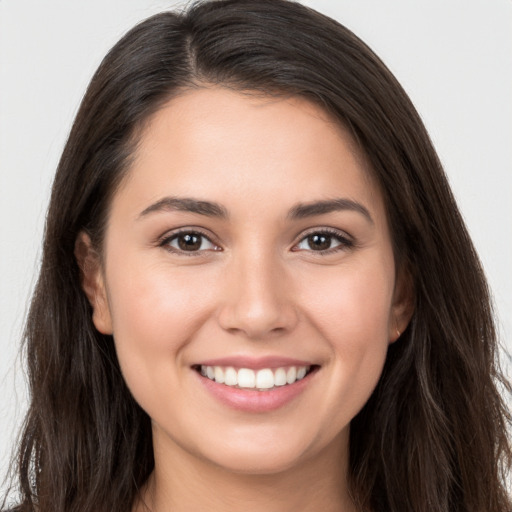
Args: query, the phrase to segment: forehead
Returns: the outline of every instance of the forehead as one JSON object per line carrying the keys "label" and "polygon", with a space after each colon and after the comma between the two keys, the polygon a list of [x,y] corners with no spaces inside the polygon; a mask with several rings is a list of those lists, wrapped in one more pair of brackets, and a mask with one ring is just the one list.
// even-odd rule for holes
{"label": "forehead", "polygon": [[217,87],[188,90],[173,98],[150,118],[142,130],[133,162],[118,194],[132,193],[132,203],[143,209],[144,203],[157,200],[159,195],[182,195],[233,202],[237,198],[242,199],[255,198],[267,199],[271,196],[283,205],[329,198],[329,194],[355,196],[369,203],[381,202],[380,194],[371,176],[362,154],[345,128],[317,105],[298,97],[270,97],[259,94],[243,93]]}

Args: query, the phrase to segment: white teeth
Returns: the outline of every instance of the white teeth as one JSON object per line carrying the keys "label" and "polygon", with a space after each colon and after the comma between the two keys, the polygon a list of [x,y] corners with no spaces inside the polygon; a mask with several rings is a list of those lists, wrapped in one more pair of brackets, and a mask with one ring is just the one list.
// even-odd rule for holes
{"label": "white teeth", "polygon": [[296,367],[291,366],[287,371],[286,378],[288,384],[291,384],[296,381],[297,371]]}
{"label": "white teeth", "polygon": [[219,383],[224,383],[225,379],[224,372],[221,367],[216,366],[215,368],[214,366],[214,373],[215,381]]}
{"label": "white teeth", "polygon": [[274,387],[274,375],[271,369],[262,369],[257,372],[256,377],[256,388],[261,389],[269,389]]}
{"label": "white teeth", "polygon": [[306,368],[304,367],[298,368],[296,376],[297,380],[300,380],[304,378],[306,374]]}
{"label": "white teeth", "polygon": [[274,375],[274,385],[277,386],[282,386],[287,384],[286,377],[286,372],[284,368],[281,368],[277,369]]}
{"label": "white teeth", "polygon": [[236,386],[238,383],[237,377],[237,373],[235,369],[231,367],[229,367],[225,370],[224,379],[224,383],[227,385],[232,386]]}
{"label": "white teeth", "polygon": [[238,386],[242,388],[254,388],[256,383],[255,372],[251,369],[242,368],[238,370],[237,378],[238,382]]}
{"label": "white teeth", "polygon": [[292,366],[285,368],[270,369],[270,368],[261,369],[256,371],[248,368],[241,368],[237,370],[232,367],[208,366],[202,365],[200,369],[201,374],[209,379],[221,384],[229,386],[249,389],[268,390],[280,386],[288,385],[304,378],[309,370],[310,366],[302,366],[300,367]]}

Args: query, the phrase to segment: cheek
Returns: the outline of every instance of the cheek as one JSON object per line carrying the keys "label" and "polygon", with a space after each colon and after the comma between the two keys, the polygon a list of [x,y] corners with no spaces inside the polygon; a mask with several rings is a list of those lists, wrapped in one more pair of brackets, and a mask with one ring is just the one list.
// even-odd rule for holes
{"label": "cheek", "polygon": [[359,268],[340,268],[324,277],[317,275],[308,292],[303,291],[304,300],[308,302],[309,320],[321,334],[328,346],[331,354],[329,369],[332,373],[331,387],[326,392],[325,410],[334,402],[344,404],[339,413],[330,414],[343,414],[342,423],[348,422],[359,411],[369,398],[380,377],[385,360],[389,343],[389,326],[394,285],[394,272],[388,265],[375,264]]}
{"label": "cheek", "polygon": [[383,339],[387,342],[389,321],[391,314],[394,285],[394,275],[393,266],[384,261],[371,262],[364,265],[353,264],[327,270],[321,269],[314,274],[302,276],[301,296],[311,314],[311,319],[334,345],[362,346]]}
{"label": "cheek", "polygon": [[201,318],[202,313],[208,301],[208,297],[205,293],[204,280],[198,272],[175,271],[167,265],[140,265],[131,267],[130,272],[122,272],[121,268],[115,272],[110,272],[108,292],[111,299],[109,303],[111,308],[114,334],[121,335],[141,341],[146,340],[146,344],[150,344],[157,348],[175,350],[172,342],[177,333],[191,331]]}
{"label": "cheek", "polygon": [[209,288],[206,284],[204,275],[190,268],[187,272],[173,270],[169,265],[152,264],[148,265],[142,260],[130,265],[130,261],[125,261],[110,271],[108,285],[109,303],[112,319],[113,333],[118,357],[124,377],[132,392],[141,403],[147,402],[147,397],[137,396],[141,393],[156,396],[155,382],[162,381],[171,387],[179,381],[176,373],[169,372],[169,364],[173,361],[179,363],[174,367],[181,371],[180,361],[182,352],[209,315],[211,298],[204,290]]}

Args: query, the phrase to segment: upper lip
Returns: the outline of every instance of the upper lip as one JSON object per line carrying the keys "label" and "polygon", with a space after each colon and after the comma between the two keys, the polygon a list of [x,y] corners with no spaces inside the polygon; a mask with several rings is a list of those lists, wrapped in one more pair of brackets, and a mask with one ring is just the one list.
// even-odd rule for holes
{"label": "upper lip", "polygon": [[261,357],[241,356],[229,356],[225,357],[206,360],[197,363],[197,365],[206,366],[233,367],[239,368],[258,369],[269,368],[273,369],[282,367],[297,366],[301,367],[310,366],[314,364],[310,361],[281,356],[265,356]]}

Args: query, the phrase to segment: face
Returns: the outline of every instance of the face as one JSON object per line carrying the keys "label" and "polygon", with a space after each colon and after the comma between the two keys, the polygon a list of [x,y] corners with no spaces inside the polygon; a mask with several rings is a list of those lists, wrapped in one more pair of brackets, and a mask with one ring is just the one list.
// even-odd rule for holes
{"label": "face", "polygon": [[[156,453],[180,453],[189,460],[206,461],[235,472],[271,473],[294,467],[322,453],[346,451],[350,421],[367,401],[381,374],[388,346],[405,327],[407,305],[396,279],[392,245],[382,198],[347,133],[317,107],[300,98],[274,99],[241,94],[215,87],[182,93],[154,115],[145,129],[131,170],[113,199],[100,263],[88,266],[83,284],[93,306],[94,325],[103,333],[112,333],[123,375],[135,399],[152,419]],[[86,237],[82,237],[84,259],[95,259]]]}

